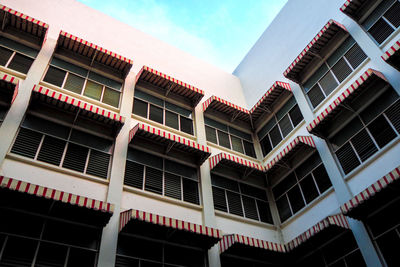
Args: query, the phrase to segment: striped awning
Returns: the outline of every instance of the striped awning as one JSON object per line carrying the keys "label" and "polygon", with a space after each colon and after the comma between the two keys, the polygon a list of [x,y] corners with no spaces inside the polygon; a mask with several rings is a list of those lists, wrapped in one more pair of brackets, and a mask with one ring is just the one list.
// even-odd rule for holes
{"label": "striped awning", "polygon": [[365,11],[361,14],[360,11],[362,11],[362,7],[369,2],[373,2],[376,0],[347,0],[340,8],[340,9],[343,13],[356,20],[357,21],[359,20],[364,13]]}
{"label": "striped awning", "polygon": [[344,101],[348,100],[360,93],[363,89],[367,88],[370,83],[377,79],[381,79],[387,81],[383,74],[373,69],[369,69],[363,74],[349,87],[337,98],[323,111],[307,126],[307,130],[311,133],[315,134],[315,135],[323,137],[323,134],[320,133],[321,127],[337,114],[341,109],[341,105],[344,104]]}
{"label": "striped awning", "polygon": [[226,165],[238,169],[236,170],[243,169],[244,169],[244,172],[243,172],[245,176],[249,175],[254,171],[255,171],[259,174],[264,174],[262,173],[266,170],[263,166],[259,164],[242,158],[225,153],[222,152],[214,156],[209,159],[210,168],[211,170],[218,166],[219,165]]}
{"label": "striped awning", "polygon": [[[377,200],[378,196],[383,197],[376,206],[379,207],[385,204],[391,200],[391,199],[399,196],[398,190],[399,186],[397,186],[391,193],[390,190],[385,190],[392,186],[400,180],[400,166],[399,166],[381,178],[347,202],[341,206],[341,210],[344,215],[357,219],[363,218],[363,210],[360,208],[364,206],[364,213],[366,210],[368,214],[374,210],[366,207],[368,202],[372,202],[373,199]],[[382,191],[385,191],[385,194],[377,194]]]}
{"label": "striped awning", "polygon": [[301,82],[299,81],[299,75],[305,68],[321,51],[339,32],[347,32],[347,29],[341,24],[331,19],[318,33],[296,58],[290,65],[283,74],[287,78],[297,83]]}
{"label": "striped awning", "polygon": [[393,45],[381,56],[383,60],[384,60],[395,68],[400,71],[400,39],[396,41],[394,45]]}
{"label": "striped awning", "polygon": [[6,73],[0,71],[0,88],[4,88],[8,91],[9,91],[11,96],[8,102],[11,104],[13,103],[18,93],[19,83],[20,83],[20,79],[16,77]]}
{"label": "striped awning", "polygon": [[161,72],[151,68],[147,66],[143,66],[139,73],[137,74],[136,81],[142,81],[160,88],[164,90],[163,94],[167,96],[171,92],[175,94],[183,97],[187,99],[191,102],[193,107],[197,106],[197,105],[204,96],[204,91],[184,82],[183,82]]}
{"label": "striped awning", "polygon": [[54,105],[61,108],[74,111],[80,109],[80,115],[86,116],[99,121],[108,125],[114,125],[120,128],[124,124],[125,118],[116,113],[112,112],[100,107],[91,104],[70,96],[61,93],[39,85],[35,85],[33,88],[33,97]]}
{"label": "striped awning", "polygon": [[303,243],[310,239],[312,237],[331,226],[338,227],[344,229],[349,229],[349,225],[347,221],[347,220],[343,214],[337,214],[335,215],[329,216],[319,222],[310,228],[309,229],[292,240],[285,245],[288,252],[289,251],[290,251],[301,245]]}
{"label": "striped awning", "polygon": [[211,110],[219,112],[224,114],[230,117],[231,121],[233,121],[237,119],[248,123],[250,122],[250,111],[245,108],[241,107],[230,102],[213,95],[203,103],[203,111],[205,112]]}
{"label": "striped awning", "polygon": [[[97,200],[82,196],[46,187],[15,179],[3,176],[0,176],[0,189],[12,192],[24,194],[26,196],[35,197],[22,204],[29,209],[33,205],[44,203],[43,200],[55,201],[60,204],[70,206],[76,206],[76,208],[83,208],[84,213],[89,217],[89,213],[85,213],[85,210],[94,212],[96,219],[100,219],[99,224],[106,224],[114,211],[114,205],[103,201]],[[6,198],[7,203],[14,201],[10,195],[6,195],[4,192],[0,196]],[[22,197],[16,197],[15,201],[21,201]],[[36,202],[36,197],[42,200],[41,202]],[[62,208],[62,206],[58,206],[57,208]]]}
{"label": "striped awning", "polygon": [[187,152],[187,153],[196,155],[199,160],[199,166],[212,154],[208,146],[201,145],[196,142],[182,137],[162,130],[148,125],[143,123],[139,123],[131,129],[129,136],[129,143],[136,137],[140,136],[141,137],[150,139],[158,143],[167,145],[168,150],[175,149]]}
{"label": "striped awning", "polygon": [[99,63],[110,67],[119,71],[123,74],[123,77],[125,77],[131,68],[133,63],[132,60],[117,54],[111,51],[89,42],[66,32],[61,31],[58,40],[58,47],[64,49],[69,50],[80,55],[90,58]]}
{"label": "striped awning", "polygon": [[287,83],[276,81],[272,86],[260,99],[250,110],[251,118],[254,122],[258,120],[261,116],[262,114],[267,113],[271,113],[272,111],[272,107],[271,109],[272,104],[276,101],[276,99],[284,93],[286,92],[291,93],[292,91],[290,85]]}
{"label": "striped awning", "polygon": [[305,146],[311,148],[315,148],[315,144],[313,138],[310,136],[298,136],[292,141],[291,141],[289,145],[285,147],[282,151],[269,162],[266,167],[266,171],[270,171],[273,167],[278,166],[280,162],[284,160],[291,155],[292,155],[301,148]]}
{"label": "striped awning", "polygon": [[286,250],[284,245],[263,240],[250,237],[237,234],[233,234],[229,235],[225,235],[219,242],[219,246],[220,252],[221,254],[234,247],[235,246],[242,245],[271,251],[284,253]]}
{"label": "striped awning", "polygon": [[[199,245],[209,248],[218,242],[222,237],[222,231],[217,229],[201,225],[180,220],[148,212],[132,209],[121,212],[120,217],[119,231],[122,232],[140,231],[140,225],[134,223],[137,222],[143,222],[160,227],[167,230],[171,228],[178,231],[170,233],[169,241],[183,240],[181,238],[197,240]],[[131,224],[132,229],[129,229]]]}
{"label": "striped awning", "polygon": [[7,27],[11,27],[20,30],[38,37],[43,41],[46,34],[48,28],[48,24],[45,23],[10,8],[0,4],[0,20],[2,23],[4,28],[2,29],[7,29]]}

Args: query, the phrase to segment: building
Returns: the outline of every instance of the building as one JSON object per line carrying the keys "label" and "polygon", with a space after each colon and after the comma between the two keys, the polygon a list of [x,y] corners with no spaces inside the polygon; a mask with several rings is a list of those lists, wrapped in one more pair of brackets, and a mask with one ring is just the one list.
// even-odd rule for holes
{"label": "building", "polygon": [[375,0],[289,1],[232,74],[226,72],[75,1],[53,1],[3,0],[0,6],[1,31],[0,36],[0,266],[308,266],[399,266],[400,260],[397,245],[400,239],[399,195],[400,157],[400,2],[396,0]]}

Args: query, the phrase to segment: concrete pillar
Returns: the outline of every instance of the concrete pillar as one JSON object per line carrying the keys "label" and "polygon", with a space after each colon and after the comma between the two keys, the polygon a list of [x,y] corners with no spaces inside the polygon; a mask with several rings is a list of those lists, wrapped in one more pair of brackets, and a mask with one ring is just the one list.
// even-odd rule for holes
{"label": "concrete pillar", "polygon": [[41,49],[27,74],[26,79],[21,81],[19,85],[18,94],[14,102],[11,106],[0,129],[0,170],[6,155],[12,143],[28,107],[32,91],[34,85],[39,83],[44,74],[46,68],[50,61],[57,44],[57,40],[60,30],[56,28],[49,27],[46,40],[44,42]]}
{"label": "concrete pillar", "polygon": [[125,79],[121,104],[120,114],[125,118],[125,122],[116,139],[115,144],[111,168],[110,179],[107,196],[107,202],[111,203],[115,205],[114,213],[109,222],[103,229],[100,247],[98,263],[98,267],[109,267],[115,265],[119,228],[119,220],[121,209],[121,204],[124,180],[124,176],[127,154],[127,150],[129,143],[129,132],[131,129],[131,116],[133,104],[133,100],[136,74],[131,70]]}
{"label": "concrete pillar", "polygon": [[[210,227],[216,227],[216,221],[214,209],[211,180],[210,169],[208,159],[200,167],[200,185],[202,198],[203,210],[203,225]],[[205,128],[203,112],[202,105],[199,104],[195,109],[195,125],[197,140],[198,144],[207,145]],[[220,257],[218,244],[209,249],[208,254],[209,266],[214,267],[220,267]]]}

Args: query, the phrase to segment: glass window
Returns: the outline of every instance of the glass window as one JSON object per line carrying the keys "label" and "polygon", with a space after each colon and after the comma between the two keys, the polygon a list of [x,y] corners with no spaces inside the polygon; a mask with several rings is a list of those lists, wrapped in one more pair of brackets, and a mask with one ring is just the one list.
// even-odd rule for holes
{"label": "glass window", "polygon": [[38,51],[34,49],[24,45],[11,40],[4,37],[0,37],[0,65],[6,67],[24,74],[27,74],[32,64],[38,53]]}
{"label": "glass window", "polygon": [[104,91],[103,100],[103,102],[109,105],[116,107],[118,107],[120,100],[120,93],[117,91],[106,87]]}
{"label": "glass window", "polygon": [[148,106],[146,102],[136,99],[134,100],[133,113],[142,117],[147,118],[147,110]]}
{"label": "glass window", "polygon": [[[85,79],[79,76],[69,73],[65,83],[64,88],[75,93],[80,94],[82,91],[83,86],[85,81]],[[52,71],[61,71],[61,70],[54,68],[55,70]],[[59,85],[58,85],[60,88],[62,83]],[[52,75],[55,75],[51,73],[49,73]]]}
{"label": "glass window", "polygon": [[190,119],[186,118],[182,116],[180,116],[181,130],[182,131],[189,134],[193,135],[194,134],[193,127],[193,121]]}
{"label": "glass window", "polygon": [[150,105],[150,108],[149,119],[159,123],[162,124],[163,124],[163,109],[153,105]]}
{"label": "glass window", "polygon": [[165,124],[168,126],[173,128],[179,130],[179,118],[178,114],[171,112],[166,110],[165,112],[166,120]]}
{"label": "glass window", "polygon": [[103,86],[97,83],[91,81],[87,81],[84,92],[84,95],[94,99],[96,100],[100,100],[102,92]]}

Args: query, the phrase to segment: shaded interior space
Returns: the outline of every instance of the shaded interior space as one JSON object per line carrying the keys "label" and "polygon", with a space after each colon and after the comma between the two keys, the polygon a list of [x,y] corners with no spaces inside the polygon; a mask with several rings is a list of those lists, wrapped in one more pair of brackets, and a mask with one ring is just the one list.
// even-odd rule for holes
{"label": "shaded interior space", "polygon": [[16,85],[5,81],[0,81],[0,127],[4,120],[7,113],[9,109],[10,108],[14,93],[16,89]]}

